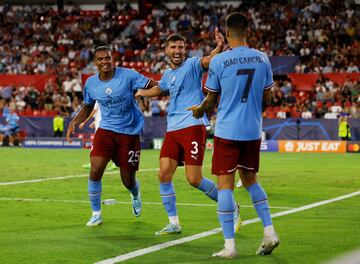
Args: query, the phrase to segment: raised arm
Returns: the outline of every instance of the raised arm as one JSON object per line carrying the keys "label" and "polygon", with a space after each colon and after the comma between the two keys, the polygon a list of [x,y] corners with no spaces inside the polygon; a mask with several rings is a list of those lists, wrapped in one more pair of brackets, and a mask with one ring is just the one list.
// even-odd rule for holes
{"label": "raised arm", "polygon": [[209,66],[211,59],[217,54],[221,52],[222,52],[224,45],[225,41],[223,36],[220,32],[216,26],[214,33],[215,35],[215,41],[217,44],[216,48],[207,56],[201,58],[201,64],[203,68],[203,69],[207,69]]}
{"label": "raised arm", "polygon": [[71,121],[68,127],[66,135],[66,138],[69,143],[72,143],[71,136],[74,132],[75,131],[75,127],[86,120],[90,115],[92,112],[94,108],[94,104],[90,105],[83,105],[79,112],[78,113]]}
{"label": "raised arm", "polygon": [[216,106],[218,97],[218,93],[216,92],[214,92],[208,91],[207,96],[206,96],[201,104],[197,106],[195,105],[188,108],[189,111],[190,109],[193,113],[193,117],[197,118],[198,119],[203,117],[205,113],[211,110]]}

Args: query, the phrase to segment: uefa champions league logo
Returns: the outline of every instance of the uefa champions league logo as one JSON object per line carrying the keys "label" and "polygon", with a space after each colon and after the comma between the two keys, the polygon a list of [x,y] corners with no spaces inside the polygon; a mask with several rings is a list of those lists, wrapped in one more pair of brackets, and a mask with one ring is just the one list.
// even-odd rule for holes
{"label": "uefa champions league logo", "polygon": [[112,93],[112,89],[109,87],[107,87],[105,91],[106,93],[106,94],[110,95]]}

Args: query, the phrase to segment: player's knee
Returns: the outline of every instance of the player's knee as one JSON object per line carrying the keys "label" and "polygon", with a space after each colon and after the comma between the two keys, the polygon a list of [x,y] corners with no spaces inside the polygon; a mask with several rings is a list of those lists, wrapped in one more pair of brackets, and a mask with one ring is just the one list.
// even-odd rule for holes
{"label": "player's knee", "polygon": [[202,178],[200,177],[187,177],[187,179],[190,185],[196,188],[200,185]]}
{"label": "player's knee", "polygon": [[100,166],[95,164],[91,164],[90,177],[93,180],[100,180],[102,177],[104,170],[103,166]]}
{"label": "player's knee", "polygon": [[169,171],[165,170],[160,170],[159,175],[159,181],[162,182],[170,182],[172,179],[172,175]]}
{"label": "player's knee", "polygon": [[242,182],[245,188],[246,187],[247,187],[255,183],[256,183],[256,174],[255,172],[244,169],[240,169],[239,174],[240,172]]}

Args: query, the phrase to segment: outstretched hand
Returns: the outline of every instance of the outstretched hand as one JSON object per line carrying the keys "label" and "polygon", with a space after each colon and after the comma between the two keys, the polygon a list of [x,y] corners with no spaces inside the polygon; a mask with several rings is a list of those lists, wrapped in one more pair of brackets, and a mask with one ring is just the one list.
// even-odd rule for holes
{"label": "outstretched hand", "polygon": [[191,110],[193,113],[193,117],[194,117],[198,119],[203,117],[204,113],[204,111],[199,107],[201,106],[194,105],[188,108],[187,109],[187,110]]}
{"label": "outstretched hand", "polygon": [[224,36],[222,34],[218,29],[218,27],[215,27],[214,36],[215,34],[215,40],[217,44],[217,46],[221,48],[222,50],[225,44]]}

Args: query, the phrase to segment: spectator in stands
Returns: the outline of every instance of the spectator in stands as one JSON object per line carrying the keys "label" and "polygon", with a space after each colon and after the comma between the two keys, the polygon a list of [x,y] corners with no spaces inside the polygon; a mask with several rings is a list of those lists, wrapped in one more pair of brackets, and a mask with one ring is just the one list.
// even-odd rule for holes
{"label": "spectator in stands", "polygon": [[288,96],[287,96],[285,100],[286,102],[290,107],[295,106],[297,99],[294,92],[290,92]]}
{"label": "spectator in stands", "polygon": [[287,117],[288,107],[284,104],[283,104],[278,112],[277,111],[276,117],[282,119],[286,119]]}
{"label": "spectator in stands", "polygon": [[354,72],[358,73],[359,71],[359,69],[357,65],[355,65],[353,61],[350,61],[349,65],[346,70],[346,72],[350,73],[354,73]]}
{"label": "spectator in stands", "polygon": [[39,92],[32,86],[31,85],[28,89],[27,94],[24,99],[25,102],[30,105],[33,110],[37,109],[38,107],[38,102]]}
{"label": "spectator in stands", "polygon": [[64,91],[68,97],[72,98],[73,84],[74,85],[72,80],[71,79],[71,78],[68,74],[65,79],[62,83],[62,91]]}
{"label": "spectator in stands", "polygon": [[52,111],[53,109],[53,101],[52,96],[53,96],[52,92],[48,89],[46,89],[43,94],[44,102],[44,109],[47,111]]}
{"label": "spectator in stands", "polygon": [[304,107],[303,112],[302,110],[301,118],[304,119],[310,119],[312,118],[312,114],[307,107]]}
{"label": "spectator in stands", "polygon": [[355,102],[357,101],[353,101],[351,106],[349,112],[351,118],[360,118],[360,114],[357,103]]}
{"label": "spectator in stands", "polygon": [[280,88],[281,91],[285,97],[289,95],[290,95],[290,94],[292,91],[292,85],[290,81],[291,80],[285,79],[281,87]]}

